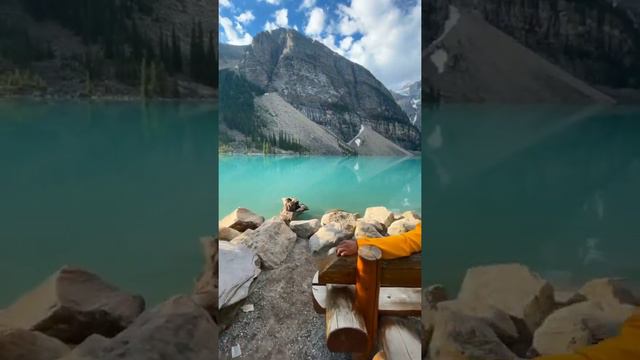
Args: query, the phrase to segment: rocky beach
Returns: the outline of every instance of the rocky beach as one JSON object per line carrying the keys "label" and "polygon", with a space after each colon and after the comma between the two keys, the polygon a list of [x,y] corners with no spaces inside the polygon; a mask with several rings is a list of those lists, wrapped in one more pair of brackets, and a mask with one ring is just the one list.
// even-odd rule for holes
{"label": "rocky beach", "polygon": [[[282,216],[267,219],[245,208],[238,208],[219,221],[220,259],[220,268],[225,269],[220,275],[220,359],[251,359],[255,358],[274,359],[350,359],[352,354],[330,352],[326,347],[325,318],[314,311],[311,290],[312,279],[316,270],[315,263],[341,241],[365,236],[379,237],[408,231],[421,221],[419,215],[409,210],[400,214],[381,206],[366,208],[363,216],[338,209],[328,211],[319,218],[303,220],[282,221]],[[234,357],[240,349],[241,356]]]}
{"label": "rocky beach", "polygon": [[0,311],[0,357],[4,360],[60,360],[125,359],[183,359],[204,360],[216,358],[218,329],[216,324],[217,302],[217,251],[216,241],[212,238],[202,239],[205,253],[205,268],[192,294],[178,294],[152,308],[146,308],[145,301],[141,296],[125,292],[95,274],[83,269],[65,266],[7,308]]}
{"label": "rocky beach", "polygon": [[530,359],[542,355],[567,354],[586,346],[594,344],[617,335],[624,321],[636,311],[640,301],[622,279],[608,278],[593,279],[574,292],[556,289],[546,280],[522,264],[513,263],[481,266],[468,269],[457,298],[449,298],[445,289],[440,285],[432,285],[423,291],[423,325],[425,329],[423,352],[426,359]]}

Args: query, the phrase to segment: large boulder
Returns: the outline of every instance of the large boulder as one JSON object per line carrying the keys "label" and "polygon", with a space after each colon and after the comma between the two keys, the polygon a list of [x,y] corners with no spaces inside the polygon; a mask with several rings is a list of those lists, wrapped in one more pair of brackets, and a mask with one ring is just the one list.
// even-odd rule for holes
{"label": "large boulder", "polygon": [[374,220],[379,222],[383,224],[387,227],[389,227],[395,219],[394,214],[384,206],[379,206],[377,207],[370,207],[366,209],[364,216],[364,221]]}
{"label": "large boulder", "polygon": [[294,231],[297,235],[299,237],[306,239],[310,238],[321,226],[321,221],[317,219],[312,219],[310,220],[305,220],[291,221],[289,225],[292,231]]}
{"label": "large boulder", "polygon": [[640,305],[639,301],[629,289],[625,285],[622,279],[609,278],[593,279],[587,283],[577,292],[589,300],[601,302],[607,304],[618,304]]}
{"label": "large boulder", "polygon": [[218,332],[214,323],[206,312],[189,298],[185,296],[176,296],[150,310],[146,311],[129,327],[111,339],[92,336],[61,360],[155,360],[164,359],[205,360],[216,359],[218,354],[217,341]]}
{"label": "large boulder", "polygon": [[353,231],[349,228],[345,228],[341,223],[333,222],[321,227],[309,240],[309,247],[312,252],[316,252],[325,247],[337,245],[340,241],[352,238],[353,236]]}
{"label": "large boulder", "polygon": [[409,210],[411,211],[406,211],[402,213],[402,218],[403,218],[415,221],[421,221],[422,219],[420,215],[414,211]]}
{"label": "large boulder", "polygon": [[110,337],[115,335],[131,324],[134,319],[144,310],[145,304],[143,298],[126,293],[107,283],[96,275],[82,269],[65,266],[51,276],[36,288],[19,299],[12,305],[0,314],[0,324],[10,327],[38,331],[61,340],[66,343],[79,343],[90,335],[95,333]]}
{"label": "large boulder", "polygon": [[582,347],[594,344],[602,340],[616,335],[625,319],[633,313],[634,307],[630,305],[617,305],[615,309],[610,306],[606,306],[599,302],[587,301],[571,305],[558,310],[548,316],[539,328],[535,331],[533,339],[533,348],[539,353],[543,355],[570,353]]}
{"label": "large boulder", "polygon": [[436,360],[514,360],[519,358],[506,346],[502,343],[488,324],[479,318],[448,310],[434,311],[433,332],[429,346],[429,354],[431,359]]}
{"label": "large boulder", "polygon": [[437,310],[449,310],[478,318],[486,322],[494,331],[501,340],[506,343],[513,343],[518,337],[518,332],[513,322],[507,313],[493,306],[479,302],[465,302],[458,300],[441,301],[437,305]]}
{"label": "large boulder", "polygon": [[323,226],[327,225],[331,223],[335,223],[339,224],[341,228],[345,231],[350,232],[353,237],[356,226],[356,222],[358,217],[357,214],[351,213],[345,211],[339,210],[333,210],[324,214],[321,219],[321,225]]}
{"label": "large boulder", "polygon": [[435,284],[430,286],[423,290],[423,298],[422,302],[424,307],[426,307],[434,309],[438,303],[449,300],[448,294],[445,287],[440,284]]}
{"label": "large boulder", "polygon": [[243,232],[249,229],[255,229],[259,227],[264,222],[265,218],[254,213],[250,210],[245,208],[238,208],[219,221],[219,229],[226,227],[234,229],[240,232]]}
{"label": "large boulder", "polygon": [[408,218],[403,218],[393,222],[389,227],[387,231],[389,235],[396,235],[410,231],[415,229],[420,220],[415,220]]}
{"label": "large boulder", "polygon": [[362,219],[358,219],[356,223],[356,227],[354,237],[357,239],[366,237],[367,238],[378,238],[383,237],[380,231],[380,227],[375,225],[382,225],[379,223],[375,224],[367,223]]}
{"label": "large boulder", "polygon": [[5,360],[50,360],[57,359],[65,355],[70,351],[69,347],[57,339],[35,331],[13,328],[6,328],[0,327],[0,359]]}
{"label": "large boulder", "polygon": [[203,271],[195,285],[193,296],[194,301],[208,311],[215,321],[217,320],[218,304],[218,256],[219,250],[218,241],[212,237],[206,237],[201,239],[205,259],[205,263]]}
{"label": "large boulder", "polygon": [[229,241],[233,239],[241,234],[241,232],[232,228],[228,227],[223,227],[219,229],[218,235],[218,239],[221,240]]}
{"label": "large boulder", "polygon": [[[223,269],[219,276],[219,295],[215,302],[219,300],[219,308],[221,309],[236,303],[248,296],[251,283],[261,272],[258,258],[254,251],[242,244],[236,244],[226,241],[219,241],[219,267]],[[200,301],[195,302],[200,303]]]}
{"label": "large boulder", "polygon": [[235,244],[243,244],[253,250],[261,260],[262,266],[266,269],[273,269],[277,267],[284,261],[296,242],[297,236],[289,227],[286,223],[281,220],[273,217],[254,230],[248,230],[241,235],[230,241]]}
{"label": "large boulder", "polygon": [[555,306],[553,289],[551,285],[537,274],[529,270],[526,266],[519,264],[501,264],[475,267],[468,270],[462,284],[458,298],[465,302],[476,302],[480,304],[493,306],[505,312],[516,319],[516,326],[523,331],[525,336],[530,336],[548,315],[553,311]]}

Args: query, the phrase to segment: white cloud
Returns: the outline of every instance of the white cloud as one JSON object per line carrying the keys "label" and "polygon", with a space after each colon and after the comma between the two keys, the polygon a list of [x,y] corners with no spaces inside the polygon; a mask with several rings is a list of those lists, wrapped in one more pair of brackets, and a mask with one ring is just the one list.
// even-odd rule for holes
{"label": "white cloud", "polygon": [[289,27],[288,20],[288,11],[285,7],[274,12],[272,16],[275,20],[274,22],[270,21],[266,21],[264,27],[264,31],[270,31],[274,30],[278,28],[285,28]]}
{"label": "white cloud", "polygon": [[267,31],[271,31],[277,29],[278,27],[275,23],[268,21],[267,21],[264,26],[264,30]]}
{"label": "white cloud", "polygon": [[261,0],[259,1],[265,2],[272,5],[278,5],[282,2],[279,0]]}
{"label": "white cloud", "polygon": [[305,33],[309,35],[318,35],[322,33],[324,29],[325,19],[325,12],[321,8],[315,7],[310,11],[309,16],[309,20],[307,25],[305,29]]}
{"label": "white cloud", "polygon": [[280,27],[288,27],[288,9],[284,8],[277,10],[274,15],[275,19],[275,24]]}
{"label": "white cloud", "polygon": [[347,36],[341,40],[339,45],[341,50],[346,51],[348,51],[350,47],[351,47],[353,43],[353,39],[351,36]]}
{"label": "white cloud", "polygon": [[[389,88],[397,88],[406,83],[420,79],[421,69],[421,0],[416,0],[415,5],[407,9],[402,9],[395,5],[394,0],[351,0],[350,6],[338,5],[339,22],[336,31],[341,38],[340,45],[341,50],[347,58],[364,66]],[[356,40],[345,40],[357,33],[361,36]]]}
{"label": "white cloud", "polygon": [[245,45],[250,44],[252,40],[252,36],[248,33],[246,33],[242,27],[238,28],[238,22],[235,28],[232,20],[224,16],[220,16],[220,24],[224,31],[224,36],[227,40],[226,43],[233,45]]}
{"label": "white cloud", "polygon": [[219,0],[219,3],[221,7],[232,7],[231,0]]}
{"label": "white cloud", "polygon": [[235,17],[237,21],[243,24],[247,24],[254,20],[256,18],[250,10],[248,10]]}
{"label": "white cloud", "polygon": [[300,10],[303,9],[309,9],[315,6],[316,2],[316,0],[303,0],[299,8]]}

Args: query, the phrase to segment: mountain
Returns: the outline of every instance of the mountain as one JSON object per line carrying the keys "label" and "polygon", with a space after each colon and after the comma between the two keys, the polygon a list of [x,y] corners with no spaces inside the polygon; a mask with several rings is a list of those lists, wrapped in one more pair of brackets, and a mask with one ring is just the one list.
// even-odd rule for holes
{"label": "mountain", "polygon": [[234,68],[241,61],[244,54],[248,46],[240,46],[225,44],[220,44],[219,48],[220,60],[219,65],[219,69],[225,69]]}
{"label": "mountain", "polygon": [[367,125],[362,125],[358,133],[348,144],[356,150],[358,154],[363,155],[390,156],[413,156],[410,152],[397,145],[378,133]]}
{"label": "mountain", "polygon": [[423,53],[423,80],[427,101],[573,102],[593,102],[634,101],[640,99],[640,34],[638,24],[638,2],[605,0],[543,0],[537,1],[513,0],[490,0],[479,2],[464,0],[432,0],[423,9],[424,23],[423,30],[427,46]]}
{"label": "mountain", "polygon": [[361,125],[366,124],[382,135],[408,150],[420,150],[420,131],[412,125],[406,115],[395,101],[390,91],[365,68],[352,62],[332,51],[320,42],[313,40],[292,29],[277,29],[270,32],[263,32],[256,35],[251,45],[247,47],[242,59],[238,64],[238,72],[251,82],[270,92],[277,92],[290,104],[314,122],[318,123],[343,141],[349,141],[356,135]]}
{"label": "mountain", "polygon": [[408,117],[411,123],[419,129],[422,129],[421,124],[421,113],[422,89],[421,80],[415,82],[406,84],[400,89],[393,93],[394,98]]}
{"label": "mountain", "polygon": [[319,125],[309,119],[284,100],[278,93],[267,93],[256,98],[255,103],[257,107],[257,112],[262,118],[267,128],[274,133],[281,133],[286,132],[299,143],[303,150],[313,150],[313,153],[327,155],[340,155],[344,153],[347,145]]}
{"label": "mountain", "polygon": [[0,95],[31,95],[47,97],[116,97],[211,98],[216,95],[217,81],[217,5],[208,0],[61,0],[53,2],[46,0],[2,0],[0,4]]}

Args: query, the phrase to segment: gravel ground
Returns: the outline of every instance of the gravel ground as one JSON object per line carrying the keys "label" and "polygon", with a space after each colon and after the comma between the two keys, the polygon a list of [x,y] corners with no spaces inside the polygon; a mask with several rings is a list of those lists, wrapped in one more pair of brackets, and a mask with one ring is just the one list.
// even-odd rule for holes
{"label": "gravel ground", "polygon": [[311,280],[316,270],[313,258],[309,253],[306,239],[298,239],[291,253],[279,268],[269,271],[263,271],[253,285],[250,294],[244,304],[254,304],[255,311],[246,313],[238,312],[227,329],[221,332],[219,340],[220,359],[231,359],[231,348],[239,343],[242,352],[241,356],[234,359],[310,359],[314,360],[333,359],[351,359],[350,354],[332,353],[325,346],[325,325],[324,316],[316,313],[313,308],[311,297]]}

